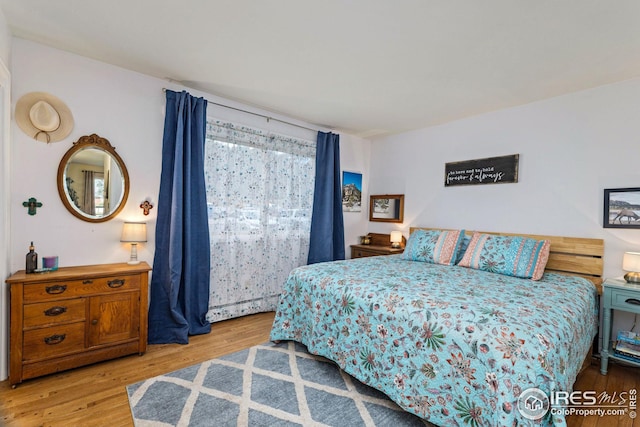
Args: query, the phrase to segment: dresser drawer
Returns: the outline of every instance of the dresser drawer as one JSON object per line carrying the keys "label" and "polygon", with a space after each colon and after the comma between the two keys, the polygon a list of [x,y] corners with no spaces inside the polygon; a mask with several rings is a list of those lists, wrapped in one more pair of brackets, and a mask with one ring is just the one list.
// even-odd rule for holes
{"label": "dresser drawer", "polygon": [[66,281],[34,283],[24,285],[23,298],[25,303],[49,301],[108,292],[116,290],[135,290],[140,288],[140,275],[130,276],[119,276]]}
{"label": "dresser drawer", "polygon": [[79,298],[61,300],[59,301],[30,304],[24,305],[24,318],[23,325],[24,329],[28,329],[40,326],[63,323],[68,323],[85,320],[86,314],[86,300]]}
{"label": "dresser drawer", "polygon": [[351,258],[353,259],[358,258],[389,255],[399,254],[403,252],[403,248],[393,248],[390,246],[364,245],[351,245]]}
{"label": "dresser drawer", "polygon": [[353,250],[352,258],[357,258],[368,257],[378,255],[378,254],[373,253],[363,250]]}
{"label": "dresser drawer", "polygon": [[610,293],[610,308],[612,309],[635,313],[640,313],[640,294],[636,291],[637,292],[621,289],[616,289],[614,288],[609,291]]}
{"label": "dresser drawer", "polygon": [[81,351],[85,348],[85,322],[80,322],[71,324],[61,325],[31,330],[24,332],[23,355],[23,360],[26,361],[43,359]]}

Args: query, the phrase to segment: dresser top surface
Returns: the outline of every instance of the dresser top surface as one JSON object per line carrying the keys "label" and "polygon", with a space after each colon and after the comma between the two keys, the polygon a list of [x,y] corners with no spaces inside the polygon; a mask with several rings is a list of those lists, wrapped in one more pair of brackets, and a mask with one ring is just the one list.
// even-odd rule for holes
{"label": "dresser top surface", "polygon": [[393,248],[389,245],[384,246],[380,245],[372,245],[354,244],[349,246],[352,248],[356,248],[359,249],[381,251],[396,252],[400,253],[404,251],[404,248]]}
{"label": "dresser top surface", "polygon": [[146,272],[152,270],[148,263],[144,262],[134,265],[130,265],[126,263],[104,264],[66,267],[62,267],[55,271],[50,271],[39,273],[34,273],[26,274],[25,270],[18,271],[5,280],[7,284],[17,283],[42,282],[47,281],[74,279],[89,276],[95,277],[122,274],[134,274]]}

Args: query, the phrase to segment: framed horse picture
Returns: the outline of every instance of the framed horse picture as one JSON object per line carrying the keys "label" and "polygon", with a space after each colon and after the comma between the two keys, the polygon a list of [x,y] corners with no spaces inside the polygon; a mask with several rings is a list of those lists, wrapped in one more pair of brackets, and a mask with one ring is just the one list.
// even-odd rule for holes
{"label": "framed horse picture", "polygon": [[603,224],[603,228],[631,228],[640,229],[640,188],[621,188],[617,189],[604,189],[604,201]]}

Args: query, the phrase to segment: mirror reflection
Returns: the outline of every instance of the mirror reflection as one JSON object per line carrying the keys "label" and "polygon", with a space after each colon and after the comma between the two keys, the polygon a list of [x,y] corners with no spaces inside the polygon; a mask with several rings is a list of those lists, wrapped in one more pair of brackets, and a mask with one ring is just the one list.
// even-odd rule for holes
{"label": "mirror reflection", "polygon": [[66,154],[61,162],[58,173],[58,187],[62,201],[70,212],[77,217],[86,221],[95,222],[105,221],[116,215],[124,206],[128,192],[128,175],[124,163],[107,140],[94,134],[89,136],[80,138]]}
{"label": "mirror reflection", "polygon": [[369,221],[403,223],[404,199],[404,195],[371,195],[370,200]]}

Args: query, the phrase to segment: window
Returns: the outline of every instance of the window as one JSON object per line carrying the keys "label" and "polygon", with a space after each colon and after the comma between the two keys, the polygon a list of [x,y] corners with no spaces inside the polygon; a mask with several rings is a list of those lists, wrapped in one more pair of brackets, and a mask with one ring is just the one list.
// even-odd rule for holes
{"label": "window", "polygon": [[244,126],[210,120],[207,125],[205,148],[205,171],[211,247],[211,294],[207,319],[211,322],[253,313],[274,310],[284,281],[293,268],[306,264],[308,252],[315,172],[315,142],[265,132]]}

